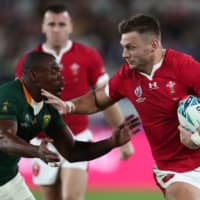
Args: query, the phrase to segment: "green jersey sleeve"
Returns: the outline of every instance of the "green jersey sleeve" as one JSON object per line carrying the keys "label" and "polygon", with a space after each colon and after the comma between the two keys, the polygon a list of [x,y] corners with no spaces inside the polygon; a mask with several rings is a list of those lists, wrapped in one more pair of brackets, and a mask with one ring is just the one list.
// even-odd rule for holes
{"label": "green jersey sleeve", "polygon": [[0,119],[12,119],[16,120],[17,118],[17,112],[16,105],[13,101],[12,103],[12,100],[4,99],[0,99]]}

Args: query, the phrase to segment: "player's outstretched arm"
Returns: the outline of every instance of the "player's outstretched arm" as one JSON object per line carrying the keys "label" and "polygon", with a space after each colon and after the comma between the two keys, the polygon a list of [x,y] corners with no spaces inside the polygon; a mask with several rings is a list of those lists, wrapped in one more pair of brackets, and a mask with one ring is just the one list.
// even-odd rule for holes
{"label": "player's outstretched arm", "polygon": [[58,162],[59,158],[57,154],[48,150],[47,148],[47,144],[53,140],[46,139],[42,142],[40,146],[35,146],[30,144],[18,136],[17,135],[17,124],[15,120],[0,120],[0,131],[1,135],[0,140],[0,151],[13,155],[25,157],[36,157],[40,158],[45,162]]}
{"label": "player's outstretched arm", "polygon": [[56,132],[52,136],[54,140],[54,144],[59,151],[65,158],[71,162],[90,160],[94,159],[105,154],[114,148],[125,144],[129,141],[130,141],[132,134],[133,134],[138,131],[138,126],[140,123],[139,119],[133,116],[128,116],[130,117],[126,118],[124,122],[114,130],[112,136],[106,139],[96,142],[82,142],[74,140],[72,136],[68,127],[66,127],[65,133],[59,133],[59,138]]}
{"label": "player's outstretched arm", "polygon": [[42,88],[41,93],[46,99],[47,97],[46,103],[52,104],[61,114],[73,113],[76,114],[88,114],[95,113],[99,111],[103,110],[111,105],[115,103],[115,102],[105,95],[105,93],[104,88],[100,88],[89,92],[87,94],[80,97],[74,99],[70,101],[64,101],[45,90],[43,89]]}

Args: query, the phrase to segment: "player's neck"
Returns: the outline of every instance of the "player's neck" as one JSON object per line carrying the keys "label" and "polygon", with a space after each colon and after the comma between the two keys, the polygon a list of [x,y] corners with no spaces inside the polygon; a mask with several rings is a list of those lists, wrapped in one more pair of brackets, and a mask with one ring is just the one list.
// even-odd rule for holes
{"label": "player's neck", "polygon": [[144,73],[149,75],[151,74],[154,67],[154,66],[160,64],[158,63],[162,63],[163,60],[165,55],[165,49],[158,49],[156,53],[155,54],[155,55],[152,60],[152,62],[150,62],[143,72]]}
{"label": "player's neck", "polygon": [[47,48],[52,50],[57,54],[55,55],[59,55],[61,51],[65,46],[66,48],[67,42],[62,45],[56,45],[46,42],[45,45]]}
{"label": "player's neck", "polygon": [[25,78],[24,78],[20,79],[20,80],[23,86],[27,91],[31,97],[32,98],[37,102],[43,101],[42,100],[41,92],[37,87],[36,89],[35,85]]}
{"label": "player's neck", "polygon": [[160,62],[164,59],[165,53],[166,50],[164,49],[159,49],[157,53],[155,54],[155,58],[153,64],[154,65],[155,65]]}

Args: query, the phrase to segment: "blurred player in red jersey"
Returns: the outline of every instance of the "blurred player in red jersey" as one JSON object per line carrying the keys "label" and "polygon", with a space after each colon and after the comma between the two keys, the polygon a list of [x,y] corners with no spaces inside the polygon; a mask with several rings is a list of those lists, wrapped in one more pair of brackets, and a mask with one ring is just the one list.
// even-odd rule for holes
{"label": "blurred player in red jersey", "polygon": [[121,45],[123,49],[122,56],[126,61],[113,76],[105,88],[97,89],[92,92],[68,102],[67,104],[57,97],[45,91],[42,92],[48,99],[48,103],[52,103],[61,113],[93,113],[103,109],[115,103],[126,96],[136,108],[141,118],[148,140],[150,144],[152,153],[155,160],[154,175],[157,185],[161,188],[164,193],[166,200],[196,200],[200,198],[200,134],[198,130],[192,134],[179,126],[177,115],[177,107],[180,99],[189,94],[200,96],[200,63],[187,54],[170,49],[163,49],[161,42],[161,36],[160,25],[157,19],[151,16],[140,14],[124,20],[119,24],[119,31],[121,35]]}
{"label": "blurred player in red jersey", "polygon": [[[68,100],[83,95],[89,91],[90,87],[96,88],[105,85],[109,79],[108,75],[105,71],[102,59],[96,50],[73,41],[69,37],[73,30],[71,19],[70,15],[65,5],[50,5],[44,13],[42,28],[42,32],[46,38],[45,42],[32,51],[43,51],[51,54],[55,56],[59,64],[60,62],[61,71],[64,78],[64,89],[62,93],[62,100]],[[42,161],[38,159],[33,159],[33,179],[34,183],[41,186],[40,188],[45,200],[83,200],[87,182],[87,174],[88,162],[70,163],[62,158],[61,167],[52,167],[47,165]],[[88,127],[88,115],[65,115],[64,120],[72,130],[77,140],[85,141],[92,140],[92,134]],[[123,121],[123,117],[119,109],[118,105],[114,105],[105,111],[106,117],[113,129]],[[121,158],[124,159],[128,159],[133,153],[133,148],[130,142],[120,148]],[[22,71],[22,67],[26,54],[19,61],[16,68],[16,77],[21,77]],[[33,144],[39,144],[42,139],[37,138],[32,141]],[[49,147],[55,150],[53,146]]]}

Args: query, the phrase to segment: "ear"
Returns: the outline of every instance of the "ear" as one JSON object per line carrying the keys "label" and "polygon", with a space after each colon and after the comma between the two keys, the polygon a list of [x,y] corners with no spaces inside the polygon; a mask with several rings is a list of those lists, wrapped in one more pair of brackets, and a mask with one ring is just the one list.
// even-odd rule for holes
{"label": "ear", "polygon": [[35,72],[32,70],[30,70],[29,73],[29,78],[32,79],[30,80],[35,82],[37,80],[37,76],[36,72]]}
{"label": "ear", "polygon": [[70,21],[69,27],[70,25],[69,29],[69,33],[70,35],[73,31],[73,23]]}
{"label": "ear", "polygon": [[156,49],[157,51],[157,49],[160,45],[158,44],[160,44],[159,40],[155,39],[153,41],[152,39],[151,46],[151,50],[153,53]]}
{"label": "ear", "polygon": [[41,26],[41,31],[44,35],[46,31],[45,28],[46,30],[45,26],[44,21]]}

